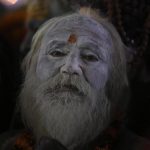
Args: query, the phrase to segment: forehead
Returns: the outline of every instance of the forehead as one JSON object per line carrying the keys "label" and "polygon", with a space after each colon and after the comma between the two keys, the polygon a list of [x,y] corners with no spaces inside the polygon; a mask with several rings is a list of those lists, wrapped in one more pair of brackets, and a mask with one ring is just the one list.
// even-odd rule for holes
{"label": "forehead", "polygon": [[72,42],[72,39],[69,39],[71,35],[74,35],[73,40],[76,40],[72,43],[76,43],[75,42],[79,44],[84,42],[84,43],[93,41],[98,44],[108,46],[110,46],[112,40],[108,30],[102,25],[103,24],[98,23],[92,19],[86,17],[76,16],[71,17],[69,16],[71,18],[54,20],[56,21],[52,24],[51,25],[51,21],[44,32],[44,35],[42,41],[42,46],[45,46],[53,40],[58,41],[62,41],[66,42],[68,41]]}

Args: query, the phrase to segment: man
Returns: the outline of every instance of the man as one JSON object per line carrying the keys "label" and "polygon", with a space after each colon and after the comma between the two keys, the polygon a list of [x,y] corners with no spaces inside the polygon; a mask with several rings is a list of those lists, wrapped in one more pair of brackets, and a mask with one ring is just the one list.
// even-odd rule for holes
{"label": "man", "polygon": [[[25,125],[30,131],[22,133],[9,141],[3,148],[9,150],[13,147],[24,150],[55,150],[60,149],[77,150],[124,150],[117,142],[122,143],[129,144],[129,142],[122,142],[122,134],[121,123],[126,109],[128,93],[127,94],[128,84],[126,73],[126,66],[124,50],[124,46],[117,32],[107,19],[101,17],[94,11],[88,8],[82,8],[79,13],[76,13],[65,16],[54,18],[45,23],[38,31],[33,38],[31,50],[28,54],[24,62],[24,67],[26,75],[24,84],[20,96],[20,106],[23,120]],[[133,150],[130,145],[126,150]],[[143,150],[149,150],[147,149],[140,149]]]}

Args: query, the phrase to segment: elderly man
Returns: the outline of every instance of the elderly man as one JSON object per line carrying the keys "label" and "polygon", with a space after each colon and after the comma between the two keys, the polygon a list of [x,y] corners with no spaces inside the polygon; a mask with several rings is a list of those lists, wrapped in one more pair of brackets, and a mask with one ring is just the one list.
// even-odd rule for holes
{"label": "elderly man", "polygon": [[[38,31],[33,38],[31,50],[25,59],[24,64],[25,73],[26,73],[24,85],[21,92],[19,102],[24,123],[29,131],[17,135],[4,145],[4,149],[10,149],[15,148],[18,150],[59,150],[63,149],[74,150],[133,150],[133,136],[130,141],[126,140],[130,134],[126,133],[123,137],[124,134],[121,127],[121,123],[124,117],[124,113],[126,109],[127,99],[128,83],[126,73],[126,66],[124,50],[124,46],[117,32],[107,19],[101,17],[94,11],[88,8],[82,8],[80,12],[54,18],[46,22]],[[121,145],[129,144],[127,148]],[[147,149],[137,149],[135,150],[149,150]]]}

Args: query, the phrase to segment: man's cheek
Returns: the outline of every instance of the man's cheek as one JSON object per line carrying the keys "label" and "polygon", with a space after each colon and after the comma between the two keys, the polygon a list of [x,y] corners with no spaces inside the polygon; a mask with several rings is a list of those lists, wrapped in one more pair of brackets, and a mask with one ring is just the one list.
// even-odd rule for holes
{"label": "man's cheek", "polygon": [[49,57],[43,56],[43,58],[42,58],[38,61],[36,70],[36,74],[39,79],[43,81],[48,79],[49,77],[53,76],[54,73],[56,69],[55,65],[56,67],[56,65],[54,61],[51,61],[47,58]]}
{"label": "man's cheek", "polygon": [[87,79],[89,83],[95,90],[99,90],[103,88],[104,88],[108,78],[108,70],[106,65],[102,65],[99,67],[95,67],[87,70],[85,74]]}

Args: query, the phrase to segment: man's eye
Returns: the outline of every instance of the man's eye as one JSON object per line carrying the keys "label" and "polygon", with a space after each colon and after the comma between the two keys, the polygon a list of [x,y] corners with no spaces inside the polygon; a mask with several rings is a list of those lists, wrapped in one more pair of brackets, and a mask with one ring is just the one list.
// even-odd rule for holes
{"label": "man's eye", "polygon": [[54,57],[62,57],[66,55],[66,54],[60,51],[54,51],[49,54],[50,55]]}
{"label": "man's eye", "polygon": [[83,55],[82,57],[84,60],[93,62],[98,61],[98,58],[94,55]]}

